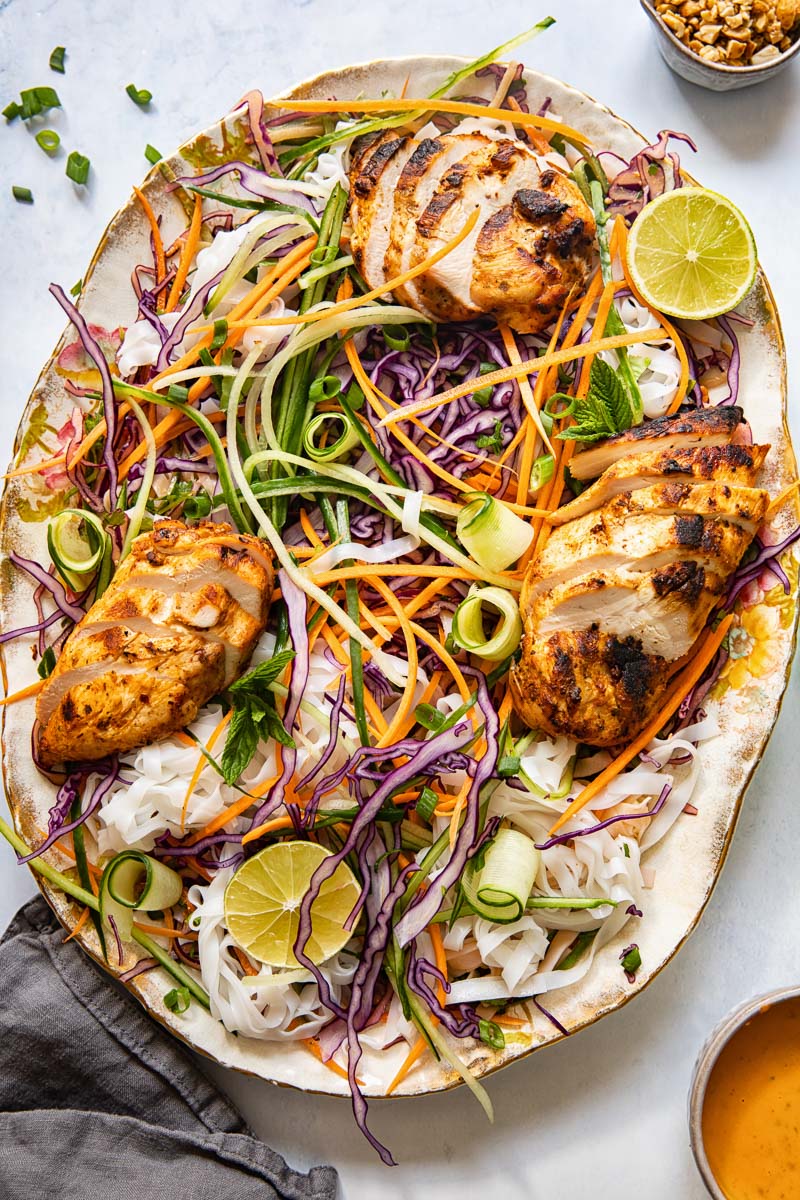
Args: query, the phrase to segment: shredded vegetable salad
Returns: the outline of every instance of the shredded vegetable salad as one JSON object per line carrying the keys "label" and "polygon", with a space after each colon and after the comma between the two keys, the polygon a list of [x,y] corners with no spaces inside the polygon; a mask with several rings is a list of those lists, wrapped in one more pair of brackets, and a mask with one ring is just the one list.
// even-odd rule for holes
{"label": "shredded vegetable salad", "polygon": [[[390,1093],[431,1054],[460,1074],[490,1114],[489,1098],[462,1060],[461,1045],[476,1039],[497,1050],[516,1038],[533,1005],[547,1015],[547,994],[582,980],[599,950],[626,927],[632,940],[619,971],[632,980],[640,960],[636,940],[654,880],[646,855],[699,800],[699,747],[719,731],[702,704],[725,659],[729,612],[742,588],[766,567],[785,583],[778,546],[758,540],[687,664],[681,662],[665,706],[632,746],[603,751],[522,727],[512,708],[507,676],[522,635],[517,599],[526,566],[549,539],[549,513],[572,497],[570,425],[605,364],[623,382],[635,421],[738,400],[738,315],[679,326],[646,306],[624,273],[627,226],[651,199],[682,184],[676,142],[690,139],[667,131],[627,163],[563,124],[546,96],[530,96],[517,63],[505,68],[489,56],[445,81],[431,99],[265,104],[257,92],[244,98],[250,155],[169,184],[186,215],[185,230],[169,245],[145,191],[135,192],[150,226],[151,259],[131,266],[139,317],[114,340],[88,322],[60,286],[50,287],[78,338],[62,355],[74,411],[44,452],[34,446],[12,473],[66,499],[50,527],[51,565],[10,557],[35,582],[39,621],[1,637],[33,639],[44,680],[70,631],[104,590],[136,537],[164,518],[223,522],[261,539],[278,572],[270,622],[241,681],[208,704],[185,732],[98,763],[74,764],[59,788],[40,846],[16,848],[71,892],[99,933],[109,964],[128,979],[162,965],[173,977],[169,1008],[203,1005],[233,1034],[297,1042],[349,1082],[356,1121],[386,1163],[392,1156],[370,1131],[362,1088],[375,1052],[389,1064]],[[518,334],[487,319],[437,326],[391,296],[402,278],[370,292],[349,253],[348,160],[356,137],[386,127],[436,133],[461,122],[494,135],[509,132],[578,181],[599,217],[600,243],[592,279],[543,334]],[[293,966],[270,966],[242,949],[226,924],[225,890],[243,864],[275,843],[300,841],[328,851],[297,908]],[[321,963],[309,953],[313,903],[340,863],[348,864],[360,888],[345,946]],[[81,887],[37,857],[52,847],[75,864]],[[495,89],[492,98],[472,94],[476,76]],[[452,253],[470,222],[439,254]]]}

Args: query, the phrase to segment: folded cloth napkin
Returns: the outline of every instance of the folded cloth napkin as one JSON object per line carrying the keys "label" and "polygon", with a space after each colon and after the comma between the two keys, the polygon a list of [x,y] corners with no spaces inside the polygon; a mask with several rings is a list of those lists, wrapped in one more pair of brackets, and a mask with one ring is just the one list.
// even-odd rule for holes
{"label": "folded cloth napkin", "polygon": [[240,1115],[215,1088],[178,1041],[163,1032],[125,992],[102,973],[74,943],[64,943],[64,931],[40,896],[20,909],[0,942],[0,1200],[335,1200],[338,1179],[332,1167],[316,1167],[306,1175],[296,1172],[275,1152],[256,1139]]}

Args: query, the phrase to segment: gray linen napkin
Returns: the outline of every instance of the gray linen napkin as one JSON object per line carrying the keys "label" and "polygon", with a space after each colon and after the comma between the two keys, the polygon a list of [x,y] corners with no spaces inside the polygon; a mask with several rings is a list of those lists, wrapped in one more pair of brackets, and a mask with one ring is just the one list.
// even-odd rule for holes
{"label": "gray linen napkin", "polygon": [[218,1092],[176,1040],[165,1034],[123,990],[113,984],[74,943],[64,944],[64,931],[41,896],[20,909],[0,942],[0,1200],[202,1200],[335,1200],[338,1179],[332,1167],[315,1167],[306,1175],[291,1170],[279,1155],[257,1140],[233,1106]]}

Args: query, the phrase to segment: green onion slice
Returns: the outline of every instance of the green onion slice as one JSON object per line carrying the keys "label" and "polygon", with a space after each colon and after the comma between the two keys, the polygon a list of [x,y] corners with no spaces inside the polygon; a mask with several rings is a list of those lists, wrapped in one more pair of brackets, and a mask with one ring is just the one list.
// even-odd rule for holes
{"label": "green onion slice", "polygon": [[482,568],[493,572],[504,570],[519,559],[528,548],[533,538],[533,530],[531,526],[500,501],[485,493],[467,493],[468,502],[462,509],[457,519],[457,536],[469,553]]}
{"label": "green onion slice", "polygon": [[164,996],[164,1005],[172,1012],[179,1015],[187,1011],[191,1002],[191,995],[187,987],[178,987],[170,990]]}
{"label": "green onion slice", "polygon": [[[318,414],[307,425],[303,435],[303,447],[309,458],[318,463],[336,462],[361,443],[351,418],[344,413],[336,412]],[[319,445],[317,439],[328,426],[329,435],[337,424],[341,428],[341,432],[337,438],[323,447]]]}
{"label": "green onion slice", "polygon": [[[515,652],[521,640],[523,629],[517,601],[512,593],[496,586],[481,588],[473,586],[467,596],[459,605],[454,615],[452,627],[452,636],[457,645],[468,652],[489,660],[503,660]],[[491,610],[496,622],[493,632],[487,636],[486,632],[484,607]]]}
{"label": "green onion slice", "polygon": [[555,460],[553,454],[546,454],[537,458],[534,462],[532,467],[529,488],[529,493],[534,493],[538,491],[547,483],[552,479],[555,467]]}
{"label": "green onion slice", "polygon": [[313,380],[309,388],[309,400],[314,404],[334,399],[341,392],[341,381],[336,375],[326,375]]}
{"label": "green onion slice", "polygon": [[401,324],[393,327],[394,328],[385,327],[383,331],[384,341],[389,348],[396,351],[404,351],[408,349],[410,345],[410,335],[406,326]]}
{"label": "green onion slice", "polygon": [[438,797],[434,791],[428,787],[424,787],[415,806],[415,810],[418,816],[425,821],[429,823],[431,822],[439,802]]}
{"label": "green onion slice", "polygon": [[163,157],[160,151],[150,144],[146,144],[144,153],[147,160],[153,165],[157,164]]}
{"label": "green onion slice", "polygon": [[105,926],[112,930],[111,917],[119,937],[130,941],[132,936],[134,911],[169,910],[181,898],[183,883],[180,874],[141,851],[130,850],[116,855],[106,866],[101,880],[100,897],[100,913]]}
{"label": "green onion slice", "polygon": [[12,185],[12,193],[16,201],[23,203],[33,203],[33,193],[29,188],[16,185]]}
{"label": "green onion slice", "polygon": [[37,143],[47,154],[51,155],[55,154],[60,145],[60,137],[56,131],[52,130],[41,130],[36,135],[35,139]]}
{"label": "green onion slice", "polygon": [[6,121],[10,123],[14,120],[21,114],[22,110],[19,104],[15,101],[12,101],[2,109],[2,114]]}
{"label": "green onion slice", "polygon": [[125,90],[127,94],[134,103],[141,107],[148,105],[152,99],[152,93],[146,89],[137,89],[133,83],[130,83]]}
{"label": "green onion slice", "polygon": [[483,867],[478,871],[471,865],[464,873],[461,884],[465,898],[478,916],[495,923],[509,924],[517,920],[523,915],[539,866],[540,854],[532,840],[517,830],[502,828],[487,850]]}
{"label": "green onion slice", "polygon": [[54,88],[46,86],[23,90],[20,95],[21,105],[17,108],[24,122],[55,107],[61,107],[61,102]]}
{"label": "green onion slice", "polygon": [[88,157],[82,155],[76,151],[72,151],[69,156],[66,165],[66,175],[75,183],[81,185],[85,185],[88,178],[90,167],[90,161]]}
{"label": "green onion slice", "polygon": [[57,46],[51,53],[49,60],[49,65],[52,70],[62,74],[66,73],[65,72],[64,60],[66,51],[64,46]]}
{"label": "green onion slice", "polygon": [[50,521],[47,532],[47,543],[51,558],[59,573],[74,591],[79,591],[86,587],[90,576],[96,573],[102,560],[109,540],[108,535],[99,517],[92,512],[76,509],[64,509]]}

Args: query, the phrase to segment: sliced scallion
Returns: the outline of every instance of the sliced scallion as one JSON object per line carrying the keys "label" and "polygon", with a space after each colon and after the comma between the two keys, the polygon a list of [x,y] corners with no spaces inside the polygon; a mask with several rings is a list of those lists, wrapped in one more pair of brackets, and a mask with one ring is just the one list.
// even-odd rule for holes
{"label": "sliced scallion", "polygon": [[191,996],[188,988],[184,987],[170,989],[164,996],[164,1005],[172,1012],[179,1015],[187,1011],[191,1002]]}
{"label": "sliced scallion", "polygon": [[41,679],[45,679],[51,674],[55,666],[56,659],[54,650],[52,646],[48,646],[42,655],[37,667],[37,672]]}
{"label": "sliced scallion", "polygon": [[52,70],[62,74],[66,73],[65,72],[64,60],[66,51],[64,46],[57,46],[51,53],[49,60],[49,65]]}
{"label": "sliced scallion", "polygon": [[534,461],[531,471],[529,487],[529,492],[534,493],[539,490],[552,479],[555,467],[555,460],[553,454],[546,454],[539,457]]}
{"label": "sliced scallion", "polygon": [[79,185],[85,185],[87,181],[91,164],[89,158],[76,151],[72,151],[68,157],[66,165],[66,175],[74,182]]}
{"label": "sliced scallion", "polygon": [[339,393],[341,389],[341,382],[337,376],[333,375],[326,375],[311,382],[309,389],[309,401],[315,404],[334,399]]}
{"label": "sliced scallion", "polygon": [[228,335],[228,326],[226,318],[221,318],[214,321],[214,330],[210,349],[211,353],[215,353],[223,347]]}
{"label": "sliced scallion", "polygon": [[383,330],[383,336],[386,344],[391,350],[398,351],[404,351],[409,349],[410,343],[410,335],[408,329],[403,325],[396,325],[393,327],[385,327]]}
{"label": "sliced scallion", "polygon": [[415,810],[418,816],[423,820],[430,823],[432,819],[439,802],[439,798],[433,790],[426,786],[422,790],[415,806]]}
{"label": "sliced scallion", "polygon": [[33,203],[33,193],[29,188],[16,185],[12,185],[12,193],[15,199],[16,200],[21,203]]}
{"label": "sliced scallion", "polygon": [[[336,412],[318,413],[307,425],[303,435],[303,447],[309,458],[318,463],[334,462],[343,457],[352,449],[361,443],[358,434],[354,429],[352,419],[344,413]],[[319,445],[318,440],[326,429],[330,438],[336,430],[337,424],[341,430],[337,438],[324,446]]]}
{"label": "sliced scallion", "polygon": [[157,164],[163,157],[160,151],[150,144],[147,144],[144,152],[147,161],[153,165]]}
{"label": "sliced scallion", "polygon": [[[517,601],[513,594],[498,587],[493,586],[484,588],[473,587],[457,608],[453,618],[452,635],[456,644],[463,649],[481,658],[492,660],[501,660],[514,653],[520,643],[523,628]],[[487,635],[485,624],[486,610],[490,610],[496,622],[493,631]]]}
{"label": "sliced scallion", "polygon": [[52,130],[41,130],[36,135],[35,139],[40,148],[45,151],[48,155],[54,155],[60,146],[60,137],[56,131]]}
{"label": "sliced scallion", "polygon": [[23,121],[42,114],[55,107],[61,107],[60,99],[53,87],[45,86],[25,90],[20,93],[21,106],[19,112]]}
{"label": "sliced scallion", "polygon": [[516,830],[504,828],[499,831],[486,852],[483,866],[479,871],[472,865],[465,871],[461,885],[466,900],[476,913],[486,920],[506,924],[516,921],[523,915],[539,866],[540,854],[531,838]]}
{"label": "sliced scallion", "polygon": [[108,535],[99,517],[89,510],[65,509],[50,520],[47,532],[48,549],[52,560],[62,578],[75,592],[86,588],[90,578],[98,570],[108,543]]}
{"label": "sliced scallion", "polygon": [[467,493],[465,497],[469,502],[463,507],[457,518],[457,534],[460,541],[479,565],[485,569],[493,572],[503,570],[518,560],[530,545],[533,538],[532,527],[501,502],[486,493]]}
{"label": "sliced scallion", "polygon": [[11,122],[21,115],[22,110],[19,104],[15,101],[11,101],[6,107],[2,109],[2,114],[6,121],[10,123]]}
{"label": "sliced scallion", "polygon": [[[486,386],[475,391],[472,395],[472,399],[480,408],[487,408],[491,400],[493,389],[491,386]],[[480,364],[479,373],[481,376],[492,372],[497,369],[497,364],[485,362]]]}
{"label": "sliced scallion", "polygon": [[[354,260],[351,255],[343,255],[339,257],[334,257],[330,260],[315,267],[302,275],[298,281],[301,288],[306,288],[339,271],[353,265]],[[311,257],[313,263],[313,251]]]}
{"label": "sliced scallion", "polygon": [[133,82],[125,87],[126,93],[135,104],[140,107],[144,107],[148,105],[152,99],[152,93],[146,89],[137,89]]}

